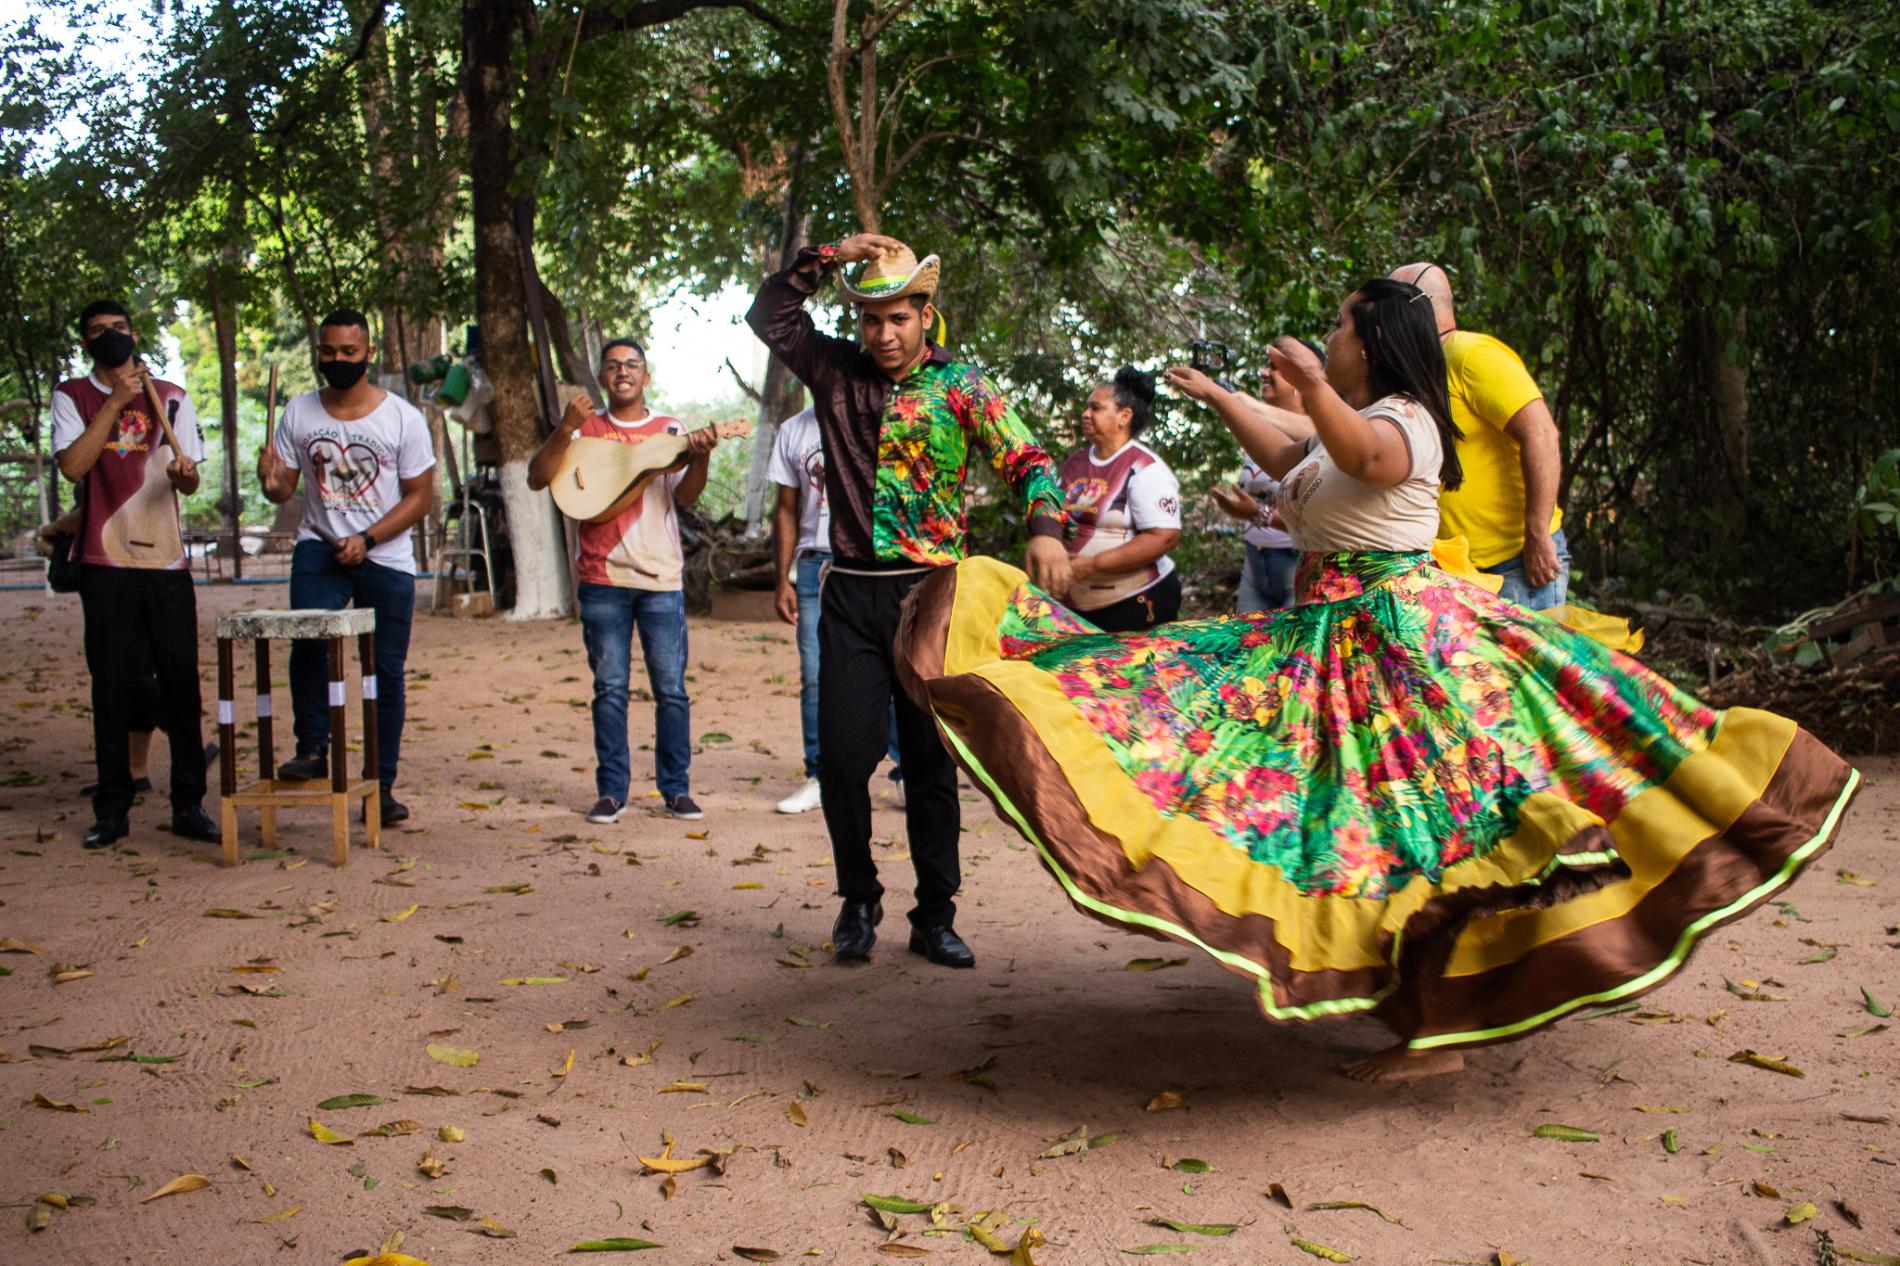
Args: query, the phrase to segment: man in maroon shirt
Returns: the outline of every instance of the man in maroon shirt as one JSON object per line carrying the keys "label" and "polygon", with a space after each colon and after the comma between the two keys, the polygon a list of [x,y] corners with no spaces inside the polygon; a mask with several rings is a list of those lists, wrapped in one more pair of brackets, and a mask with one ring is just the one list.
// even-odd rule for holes
{"label": "man in maroon shirt", "polygon": [[93,799],[96,820],[83,839],[84,848],[101,848],[127,836],[134,793],[129,758],[130,711],[140,643],[148,650],[162,700],[162,717],[171,751],[171,830],[187,838],[217,843],[220,831],[201,807],[206,785],[197,654],[195,598],[183,543],[177,497],[197,491],[204,447],[195,412],[182,387],[152,379],[181,452],[173,450],[148,401],[146,368],[135,355],[137,340],[124,307],[101,299],[84,308],[79,327],[93,370],[86,378],[60,382],[51,399],[53,446],[61,472],[75,482],[81,524],[78,539],[86,657],[90,673],[98,789]]}

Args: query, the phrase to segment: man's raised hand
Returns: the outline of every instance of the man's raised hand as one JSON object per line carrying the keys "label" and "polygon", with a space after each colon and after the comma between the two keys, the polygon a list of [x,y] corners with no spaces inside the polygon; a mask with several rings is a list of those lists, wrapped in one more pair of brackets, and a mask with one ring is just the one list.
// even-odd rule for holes
{"label": "man's raised hand", "polygon": [[871,260],[880,255],[894,253],[904,248],[904,244],[898,239],[874,233],[861,233],[846,238],[838,243],[836,258],[841,265]]}

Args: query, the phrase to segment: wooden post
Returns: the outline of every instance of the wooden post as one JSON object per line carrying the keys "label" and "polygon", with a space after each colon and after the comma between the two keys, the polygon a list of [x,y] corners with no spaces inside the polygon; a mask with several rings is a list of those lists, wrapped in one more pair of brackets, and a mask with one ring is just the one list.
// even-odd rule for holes
{"label": "wooden post", "polygon": [[377,713],[380,684],[375,661],[374,632],[359,634],[358,647],[361,678],[363,741],[363,778],[375,785],[365,800],[366,845],[372,849],[380,847],[380,800],[379,737]]}
{"label": "wooden post", "polygon": [[220,637],[218,641],[218,726],[221,746],[220,757],[221,828],[222,862],[225,867],[235,867],[238,863],[238,828],[236,807],[231,798],[236,790],[235,746],[234,651],[232,640]]}
{"label": "wooden post", "polygon": [[329,760],[332,793],[334,860],[338,867],[346,866],[348,859],[348,788],[346,728],[347,724],[345,651],[342,637],[332,636],[327,639],[330,659],[329,702],[331,725]]}
{"label": "wooden post", "polygon": [[[271,688],[270,639],[262,637],[255,639],[255,700],[260,777],[266,786],[275,789],[275,774],[273,718],[274,705]],[[275,807],[265,806],[261,809],[262,842],[266,849],[275,847],[276,833]]]}

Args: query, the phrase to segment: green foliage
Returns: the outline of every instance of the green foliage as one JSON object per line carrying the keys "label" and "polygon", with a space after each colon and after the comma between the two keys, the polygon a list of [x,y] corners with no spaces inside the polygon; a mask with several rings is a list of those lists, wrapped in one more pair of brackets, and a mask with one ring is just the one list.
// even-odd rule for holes
{"label": "green foliage", "polygon": [[[1237,0],[917,0],[876,41],[882,229],[941,255],[953,348],[991,371],[1054,452],[1067,451],[1085,391],[1124,362],[1159,371],[1204,336],[1234,347],[1248,387],[1273,336],[1323,332],[1346,290],[1407,260],[1435,258],[1452,272],[1462,326],[1491,331],[1522,352],[1564,434],[1566,519],[1581,570],[1602,581],[1781,611],[1817,606],[1900,561],[1892,330],[1900,329],[1899,15],[1875,0],[1713,0],[1694,6],[1633,0]],[[0,38],[0,294],[0,392],[39,397],[72,350],[74,297],[103,290],[128,295],[148,342],[177,317],[201,413],[216,415],[205,299],[214,280],[238,304],[242,411],[255,411],[264,357],[292,366],[311,315],[337,302],[454,328],[470,317],[474,260],[459,96],[462,6],[435,0],[372,11],[371,4],[189,0],[162,9],[152,75],[93,56],[118,14],[90,0],[35,0]],[[754,283],[774,260],[788,192],[823,242],[857,227],[825,76],[833,6],[820,0],[760,0],[775,22],[738,9],[698,9],[657,27],[625,28],[637,7],[550,0],[521,6],[512,145],[540,271],[577,332],[646,332],[648,311],[670,291]],[[1238,450],[1208,412],[1166,396],[1150,440],[1181,473],[1190,500],[1238,467]],[[855,62],[844,86],[853,113],[864,81]],[[1207,566],[1239,551],[1215,535]],[[978,514],[1001,514],[991,487]],[[854,32],[869,0],[850,0]]]}

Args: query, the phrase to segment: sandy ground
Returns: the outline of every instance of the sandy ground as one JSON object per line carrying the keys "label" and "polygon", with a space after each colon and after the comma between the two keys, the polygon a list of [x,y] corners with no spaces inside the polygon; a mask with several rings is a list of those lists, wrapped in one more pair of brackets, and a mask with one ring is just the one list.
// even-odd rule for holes
{"label": "sandy ground", "polygon": [[[902,952],[902,898],[871,965],[834,969],[820,948],[835,910],[822,821],[772,812],[799,775],[795,647],[758,595],[731,594],[691,631],[700,825],[638,815],[600,829],[578,816],[592,797],[586,670],[576,626],[418,617],[403,790],[416,818],[342,872],[328,864],[327,817],[286,818],[283,855],[227,871],[165,832],[163,796],[145,800],[123,852],[82,853],[91,765],[76,601],[1,594],[0,935],[44,950],[0,954],[0,1170],[0,1260],[10,1263],[336,1262],[403,1232],[403,1250],[438,1266],[552,1258],[582,1239],[630,1236],[664,1245],[631,1260],[690,1264],[742,1260],[736,1245],[853,1264],[903,1256],[988,1260],[964,1220],[997,1209],[1006,1245],[1037,1228],[1041,1264],[1104,1263],[1161,1244],[1208,1263],[1313,1262],[1294,1236],[1362,1262],[1820,1262],[1820,1232],[1858,1253],[1900,1253],[1900,1019],[1876,1032],[1859,987],[1900,1005],[1900,765],[1875,762],[1835,850],[1776,907],[1722,932],[1643,1007],[1472,1054],[1465,1075],[1410,1087],[1360,1087],[1331,1072],[1336,1055],[1384,1044],[1372,1022],[1278,1028],[1257,1016],[1246,983],[1186,950],[1111,932],[1071,911],[1018,838],[967,792],[962,928],[980,957],[975,972],[937,970]],[[636,1157],[659,1155],[670,1130],[677,1158],[733,1148],[725,1168],[679,1173],[671,1199]],[[208,684],[213,612],[283,603],[282,589],[200,590]],[[903,1216],[894,1248],[859,1199],[866,1192],[955,1208]],[[89,1199],[30,1233],[36,1195],[54,1190]],[[1038,1155],[1082,1126],[1101,1146],[1048,1160]],[[1801,1079],[1729,1060],[1746,1049],[1790,1060]],[[1239,1228],[1219,1238],[1145,1224],[1151,1217]],[[1599,1132],[1592,1144],[1533,1137],[1546,1122]],[[209,1188],[140,1202],[181,1174],[206,1175]],[[430,1044],[479,1052],[473,1068],[436,1062]],[[890,881],[908,889],[902,844],[889,844]],[[326,1098],[377,1095],[373,1106],[320,1110]],[[881,805],[877,829],[901,840],[901,815]],[[650,740],[651,710],[635,706],[634,743]],[[330,1146],[311,1136],[312,1119],[354,1141]],[[1144,973],[1125,965],[1158,954],[1182,962]],[[91,973],[55,984],[56,964]]]}

